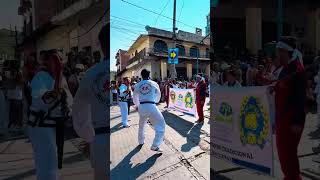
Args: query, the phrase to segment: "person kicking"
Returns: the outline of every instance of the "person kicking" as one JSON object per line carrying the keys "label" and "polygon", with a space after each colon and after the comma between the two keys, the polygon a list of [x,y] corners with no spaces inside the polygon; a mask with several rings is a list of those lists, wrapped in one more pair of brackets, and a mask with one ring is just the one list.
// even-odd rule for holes
{"label": "person kicking", "polygon": [[162,143],[165,132],[165,128],[166,124],[164,118],[162,114],[156,105],[160,101],[161,95],[160,89],[158,84],[150,79],[150,72],[144,68],[141,72],[141,75],[143,80],[136,84],[134,88],[133,97],[133,101],[138,109],[139,117],[140,117],[139,124],[138,141],[140,146],[144,145],[145,135],[144,129],[148,119],[155,130],[155,135],[153,143],[151,147],[151,150],[159,152],[163,152],[160,146]]}

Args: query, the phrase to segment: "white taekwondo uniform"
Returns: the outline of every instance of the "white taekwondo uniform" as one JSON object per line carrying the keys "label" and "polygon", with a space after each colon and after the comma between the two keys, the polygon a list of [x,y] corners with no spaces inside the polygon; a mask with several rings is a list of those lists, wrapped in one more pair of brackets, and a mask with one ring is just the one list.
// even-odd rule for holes
{"label": "white taekwondo uniform", "polygon": [[122,123],[123,126],[127,126],[129,125],[128,122],[128,102],[127,104],[129,94],[130,93],[124,92],[128,90],[128,88],[125,84],[121,84],[121,86],[119,88],[119,94],[120,92],[119,99],[119,104],[121,113]]}
{"label": "white taekwondo uniform", "polygon": [[143,144],[145,139],[144,127],[148,119],[151,124],[154,128],[155,132],[155,137],[152,146],[154,148],[158,148],[161,144],[163,141],[163,139],[165,131],[165,121],[163,116],[156,105],[160,100],[161,96],[161,91],[160,93],[159,85],[155,82],[151,80],[142,80],[142,81],[136,84],[134,88],[133,96],[133,100],[134,104],[138,107],[139,117],[140,115],[139,127],[138,138],[139,144]]}
{"label": "white taekwondo uniform", "polygon": [[[38,118],[37,115],[40,111],[47,112],[49,108],[53,107],[54,102],[49,104],[45,103],[42,98],[45,93],[54,89],[55,81],[49,73],[45,71],[39,71],[31,81],[31,89],[32,103],[30,107],[30,116],[28,122],[29,126],[28,129],[28,133],[32,144],[37,176],[38,180],[58,180],[58,161],[57,156],[56,133],[55,125],[57,120],[63,120],[59,118],[65,118],[59,106],[53,110],[50,116],[51,118],[45,119]],[[67,94],[67,102],[70,107],[72,103],[72,97],[69,90],[68,90],[66,81],[64,77],[63,77],[61,82],[61,86]],[[58,118],[54,121],[52,118]]]}
{"label": "white taekwondo uniform", "polygon": [[109,162],[107,154],[109,154],[109,148],[107,148],[107,144],[109,144],[108,132],[110,132],[110,127],[108,126],[109,108],[110,97],[107,89],[109,85],[108,83],[109,77],[108,71],[109,67],[109,60],[105,58],[105,60],[97,64],[93,67],[89,69],[80,83],[79,88],[74,98],[72,115],[73,117],[73,125],[75,130],[79,136],[85,140],[90,143],[90,157],[92,166],[95,172],[95,180],[104,180],[107,178],[107,174],[109,170],[108,165]]}

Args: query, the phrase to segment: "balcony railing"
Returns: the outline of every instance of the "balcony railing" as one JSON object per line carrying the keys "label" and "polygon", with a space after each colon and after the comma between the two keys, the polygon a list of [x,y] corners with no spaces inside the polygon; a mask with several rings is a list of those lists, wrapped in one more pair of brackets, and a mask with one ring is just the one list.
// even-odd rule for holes
{"label": "balcony railing", "polygon": [[[206,51],[200,50],[199,54],[197,54],[197,51],[193,51],[187,50],[183,51],[179,50],[179,57],[182,58],[190,59],[201,58],[209,58],[210,56],[209,51]],[[168,57],[168,50],[161,50],[154,48],[148,48],[147,51],[148,55],[151,56],[149,55],[159,56]]]}

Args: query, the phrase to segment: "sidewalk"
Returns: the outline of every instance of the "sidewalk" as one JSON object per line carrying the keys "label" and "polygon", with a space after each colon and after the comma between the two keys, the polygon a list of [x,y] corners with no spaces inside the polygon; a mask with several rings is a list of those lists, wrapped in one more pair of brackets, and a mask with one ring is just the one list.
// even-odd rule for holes
{"label": "sidewalk", "polygon": [[[0,144],[0,179],[5,180],[17,180],[21,179],[28,180],[32,180],[36,179],[32,149],[31,143],[27,141],[26,136],[22,136],[18,137],[11,137],[12,140],[2,141]],[[64,156],[63,167],[61,171],[60,169],[61,180],[86,180],[93,179],[93,171],[92,171],[89,159],[86,158],[83,153],[79,151],[78,147],[81,141],[81,140],[77,138],[73,138],[65,141],[64,150]]]}
{"label": "sidewalk", "polygon": [[194,123],[197,119],[191,116],[182,114],[173,110],[168,111],[164,108],[164,104],[160,104],[159,107],[163,114],[167,123],[164,142],[161,147],[164,151],[162,155],[160,155],[150,150],[150,148],[154,135],[153,129],[149,126],[146,127],[146,140],[144,145],[141,149],[137,148],[138,143],[137,139],[139,118],[137,112],[132,110],[129,116],[131,128],[120,129],[121,123],[120,110],[118,106],[111,106],[111,144],[111,151],[110,155],[111,161],[111,179],[114,180],[137,179],[183,179],[187,180],[192,179],[210,179],[209,146],[210,137],[208,133],[209,129],[208,119],[206,118],[203,125],[195,125]]}

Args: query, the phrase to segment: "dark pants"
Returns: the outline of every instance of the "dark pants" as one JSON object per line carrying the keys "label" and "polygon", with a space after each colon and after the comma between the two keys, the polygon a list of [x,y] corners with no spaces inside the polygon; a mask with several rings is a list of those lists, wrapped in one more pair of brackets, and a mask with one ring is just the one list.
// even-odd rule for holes
{"label": "dark pants", "polygon": [[[284,180],[302,180],[301,176],[300,175],[300,169],[298,155],[297,156],[298,147],[301,137],[303,131],[302,131],[298,134],[293,133],[290,128],[289,124],[285,124],[284,123],[280,124],[276,124],[276,141],[278,154],[281,167],[282,171],[284,175]],[[299,126],[303,129],[304,125]]]}
{"label": "dark pants", "polygon": [[199,121],[203,121],[204,119],[204,114],[203,110],[204,104],[201,103],[201,101],[196,101],[197,112],[199,117]]}
{"label": "dark pants", "polygon": [[22,127],[23,121],[23,105],[22,100],[10,100],[9,103],[10,103],[9,108],[9,121],[8,128],[12,128],[10,127],[15,126]]}

